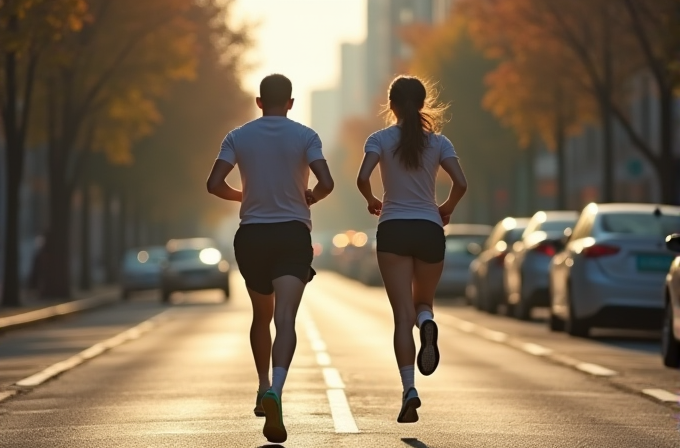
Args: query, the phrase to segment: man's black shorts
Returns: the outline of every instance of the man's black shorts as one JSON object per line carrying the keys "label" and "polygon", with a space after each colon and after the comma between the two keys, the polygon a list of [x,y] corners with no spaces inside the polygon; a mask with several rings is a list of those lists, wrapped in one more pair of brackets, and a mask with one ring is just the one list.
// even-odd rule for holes
{"label": "man's black shorts", "polygon": [[271,295],[274,291],[272,281],[279,277],[288,275],[297,277],[304,283],[310,282],[316,272],[310,267],[313,259],[313,251],[309,228],[299,220],[279,223],[263,224],[247,224],[240,226],[236,233],[234,241],[234,247],[236,262],[248,288],[262,294]]}
{"label": "man's black shorts", "polygon": [[427,263],[437,263],[444,260],[446,242],[443,227],[434,222],[427,220],[407,220],[395,219],[385,221],[379,224],[377,231],[377,251],[392,253],[397,255],[414,257]]}

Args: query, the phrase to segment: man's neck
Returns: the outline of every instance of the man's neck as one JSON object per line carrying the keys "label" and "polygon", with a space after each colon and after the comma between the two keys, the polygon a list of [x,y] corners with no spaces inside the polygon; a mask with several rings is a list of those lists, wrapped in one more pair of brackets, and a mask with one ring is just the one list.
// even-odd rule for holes
{"label": "man's neck", "polygon": [[284,108],[277,108],[273,109],[263,110],[262,116],[265,117],[287,117],[288,110]]}

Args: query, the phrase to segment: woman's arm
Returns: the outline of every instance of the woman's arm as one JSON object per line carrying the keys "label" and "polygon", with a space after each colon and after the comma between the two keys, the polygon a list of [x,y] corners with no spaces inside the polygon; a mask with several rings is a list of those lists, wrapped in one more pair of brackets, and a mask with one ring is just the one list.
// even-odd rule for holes
{"label": "woman's arm", "polygon": [[221,159],[217,159],[213,166],[207,182],[207,188],[208,192],[224,200],[241,202],[243,197],[242,192],[231,187],[225,180],[227,176],[233,169],[235,166]]}
{"label": "woman's arm", "polygon": [[448,224],[451,215],[459,202],[467,190],[467,181],[461,166],[457,157],[448,157],[441,162],[441,166],[451,179],[453,183],[448,198],[439,208],[440,215],[441,215],[445,225]]}
{"label": "woman's arm", "polygon": [[368,209],[369,213],[379,216],[382,208],[382,202],[374,196],[372,190],[370,182],[370,177],[380,159],[379,153],[371,152],[367,152],[364,156],[357,179],[357,187],[366,200],[368,205]]}

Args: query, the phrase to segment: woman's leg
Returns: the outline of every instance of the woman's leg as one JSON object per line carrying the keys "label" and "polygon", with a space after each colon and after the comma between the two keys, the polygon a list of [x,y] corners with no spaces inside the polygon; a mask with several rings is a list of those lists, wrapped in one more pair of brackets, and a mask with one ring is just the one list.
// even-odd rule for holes
{"label": "woman's leg", "polygon": [[414,263],[414,276],[413,287],[414,307],[416,311],[416,323],[419,329],[421,346],[417,358],[418,368],[423,375],[431,375],[436,369],[439,363],[440,356],[437,344],[438,334],[438,328],[434,320],[433,307],[434,296],[443,268],[443,262],[429,263],[416,259]]}
{"label": "woman's leg", "polygon": [[415,346],[412,333],[416,316],[413,304],[412,282],[414,266],[412,257],[398,255],[386,252],[378,252],[377,257],[380,270],[386,290],[393,312],[395,326],[394,333],[394,347],[397,363],[400,368],[414,365],[415,359]]}

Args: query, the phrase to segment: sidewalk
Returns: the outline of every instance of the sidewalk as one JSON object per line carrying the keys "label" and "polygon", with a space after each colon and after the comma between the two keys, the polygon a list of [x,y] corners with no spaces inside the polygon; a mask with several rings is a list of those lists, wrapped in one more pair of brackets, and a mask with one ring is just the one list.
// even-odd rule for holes
{"label": "sidewalk", "polygon": [[27,293],[22,297],[22,306],[18,308],[0,308],[0,332],[43,321],[60,316],[71,314],[118,302],[120,298],[119,286],[111,285],[98,286],[88,291],[74,290],[71,300],[56,301],[42,300]]}

